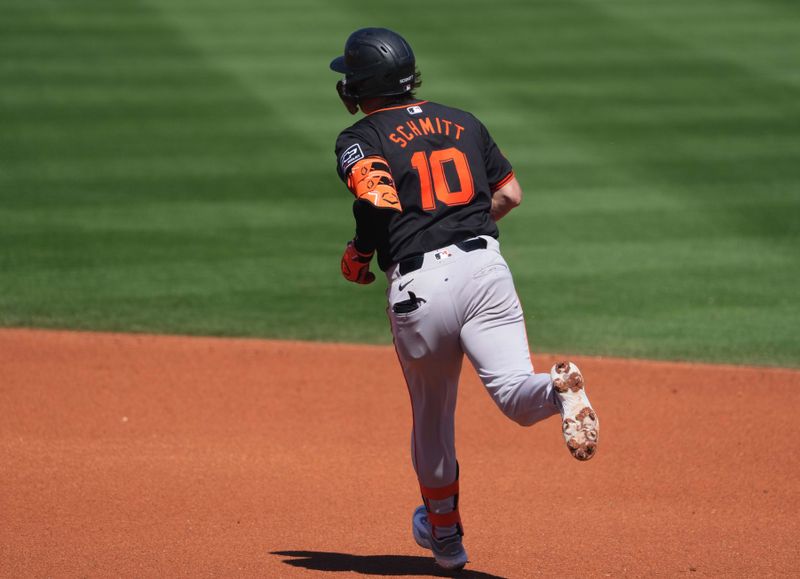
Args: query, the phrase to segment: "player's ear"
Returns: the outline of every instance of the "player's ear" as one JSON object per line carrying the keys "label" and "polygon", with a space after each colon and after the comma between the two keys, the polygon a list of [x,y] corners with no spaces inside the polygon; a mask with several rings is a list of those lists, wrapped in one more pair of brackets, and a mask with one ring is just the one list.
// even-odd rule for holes
{"label": "player's ear", "polygon": [[345,94],[344,89],[344,84],[342,80],[338,81],[336,86],[339,96],[346,108],[350,113],[350,114],[355,115],[358,111],[358,104],[356,99],[352,97]]}

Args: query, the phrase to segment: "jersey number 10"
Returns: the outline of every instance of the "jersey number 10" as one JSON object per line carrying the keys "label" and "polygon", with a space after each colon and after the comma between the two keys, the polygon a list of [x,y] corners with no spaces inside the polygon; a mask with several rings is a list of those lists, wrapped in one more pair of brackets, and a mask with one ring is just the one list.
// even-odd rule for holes
{"label": "jersey number 10", "polygon": [[[422,206],[425,211],[435,211],[437,199],[446,206],[455,206],[468,204],[474,198],[474,188],[472,176],[466,155],[455,147],[433,151],[428,154],[424,151],[415,152],[411,159],[411,166],[418,173],[420,182]],[[452,165],[458,178],[460,190],[451,190],[444,168],[449,164]]]}

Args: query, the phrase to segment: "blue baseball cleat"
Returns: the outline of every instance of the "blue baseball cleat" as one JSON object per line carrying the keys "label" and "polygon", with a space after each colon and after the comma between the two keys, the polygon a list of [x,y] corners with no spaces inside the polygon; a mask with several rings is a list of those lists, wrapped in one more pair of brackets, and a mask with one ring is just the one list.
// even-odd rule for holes
{"label": "blue baseball cleat", "polygon": [[431,550],[438,565],[447,570],[461,570],[468,561],[467,554],[463,546],[461,535],[457,533],[441,538],[434,538],[425,506],[421,505],[415,510],[412,520],[412,529],[415,541],[422,547]]}

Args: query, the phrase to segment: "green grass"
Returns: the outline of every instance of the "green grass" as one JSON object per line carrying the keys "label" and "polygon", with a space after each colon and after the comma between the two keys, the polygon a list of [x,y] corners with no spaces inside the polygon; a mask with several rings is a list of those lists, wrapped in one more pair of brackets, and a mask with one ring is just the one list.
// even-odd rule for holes
{"label": "green grass", "polygon": [[644,357],[800,366],[800,84],[800,6],[790,1],[717,0],[658,3],[627,0],[567,0],[499,2],[407,2],[401,5],[313,0],[152,1],[6,0],[0,8],[0,325],[390,342],[381,283],[365,288],[346,283],[337,272],[341,248],[352,234],[351,197],[336,178],[332,148],[337,132],[352,122],[334,93],[335,76],[326,67],[353,28],[381,24],[401,31],[415,47],[425,83],[420,96],[472,110],[487,124],[513,164],[527,194],[523,206],[501,223],[501,240],[529,320],[529,334],[534,350]]}

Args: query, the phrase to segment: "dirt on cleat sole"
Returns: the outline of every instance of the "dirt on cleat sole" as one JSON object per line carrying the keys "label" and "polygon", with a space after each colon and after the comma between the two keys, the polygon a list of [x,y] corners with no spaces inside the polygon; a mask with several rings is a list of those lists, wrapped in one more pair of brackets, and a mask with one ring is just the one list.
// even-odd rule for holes
{"label": "dirt on cleat sole", "polygon": [[575,459],[585,461],[594,457],[597,451],[599,423],[597,415],[590,405],[584,389],[584,380],[577,366],[567,361],[556,363],[551,371],[551,378],[562,408],[562,428],[565,441],[570,452]]}

